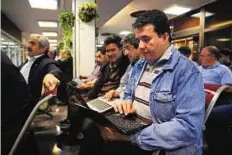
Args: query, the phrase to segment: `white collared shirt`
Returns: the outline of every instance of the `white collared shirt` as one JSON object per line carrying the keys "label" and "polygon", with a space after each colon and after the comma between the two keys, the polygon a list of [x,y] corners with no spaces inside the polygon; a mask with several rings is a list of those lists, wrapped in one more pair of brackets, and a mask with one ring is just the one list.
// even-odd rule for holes
{"label": "white collared shirt", "polygon": [[27,83],[28,83],[29,73],[32,66],[35,61],[35,60],[44,55],[43,53],[42,55],[38,55],[33,57],[29,57],[27,58],[28,60],[26,64],[22,67],[20,71],[24,78],[26,82]]}

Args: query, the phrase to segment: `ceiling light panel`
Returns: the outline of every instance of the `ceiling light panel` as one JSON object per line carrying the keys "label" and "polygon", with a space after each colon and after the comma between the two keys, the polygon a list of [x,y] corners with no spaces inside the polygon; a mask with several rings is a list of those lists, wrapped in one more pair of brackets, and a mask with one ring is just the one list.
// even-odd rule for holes
{"label": "ceiling light panel", "polygon": [[49,43],[57,43],[57,40],[51,39],[47,41],[51,42]]}
{"label": "ceiling light panel", "polygon": [[30,6],[33,8],[42,9],[57,10],[58,6],[57,0],[29,0]]}
{"label": "ceiling light panel", "polygon": [[43,36],[52,37],[57,37],[57,33],[55,32],[43,32],[42,34]]}
{"label": "ceiling light panel", "polygon": [[[200,13],[197,13],[192,15],[190,16],[192,17],[200,18]],[[213,15],[214,15],[214,13],[206,12],[205,17],[209,17]]]}
{"label": "ceiling light panel", "polygon": [[121,31],[119,34],[123,36],[126,36],[132,33],[131,31],[123,30],[125,31]]}
{"label": "ceiling light panel", "polygon": [[165,13],[167,14],[176,15],[180,15],[185,13],[191,10],[191,8],[181,6],[177,5],[174,5],[164,10]]}
{"label": "ceiling light panel", "polygon": [[36,36],[40,36],[42,34],[35,33],[31,33],[30,36],[32,37]]}
{"label": "ceiling light panel", "polygon": [[48,27],[53,28],[57,28],[58,25],[57,22],[47,21],[38,21],[38,25],[41,27]]}

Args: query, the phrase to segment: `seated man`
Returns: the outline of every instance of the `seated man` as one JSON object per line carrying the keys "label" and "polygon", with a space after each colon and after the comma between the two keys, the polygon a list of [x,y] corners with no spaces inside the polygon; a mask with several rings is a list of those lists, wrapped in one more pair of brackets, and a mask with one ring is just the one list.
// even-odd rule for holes
{"label": "seated man", "polygon": [[[171,43],[170,27],[167,16],[161,10],[148,10],[137,13],[137,19],[133,25],[136,37],[139,41],[139,47],[141,54],[145,60],[138,61],[133,68],[129,82],[125,92],[124,102],[115,107],[115,111],[125,115],[135,113],[139,116],[152,121],[151,125],[131,136],[127,136],[111,131],[108,134],[114,137],[116,141],[121,141],[120,143],[114,142],[110,142],[106,146],[106,152],[110,155],[116,154],[131,155],[151,155],[154,150],[164,150],[167,155],[175,154],[182,155],[202,155],[202,131],[204,119],[205,101],[203,83],[201,75],[197,67],[186,58],[180,55],[178,51]],[[103,154],[102,138],[97,125],[89,119],[85,119],[89,126],[85,125],[84,138],[81,143],[80,150],[80,154],[90,155],[95,154]],[[191,89],[191,93],[187,92]],[[104,134],[107,134],[107,129]]]}
{"label": "seated man", "polygon": [[[1,54],[1,154],[5,155],[8,154],[25,122],[32,110],[35,104],[32,100],[26,83],[23,77],[18,69],[11,61],[6,55],[3,51]],[[29,135],[25,133],[25,141],[22,140],[15,154],[22,154],[27,155],[36,154],[36,149],[35,151],[36,146],[35,141],[29,141]]]}
{"label": "seated man", "polygon": [[223,48],[225,49],[221,49],[220,52],[220,57],[219,61],[220,63],[225,65],[225,66],[229,67],[232,72],[232,51],[229,49]]}
{"label": "seated man", "polygon": [[58,94],[63,101],[66,98],[65,93],[59,93],[64,90],[65,86],[65,81],[67,81],[67,75],[62,72],[57,62],[48,56],[49,47],[49,43],[47,39],[42,36],[34,36],[36,37],[31,37],[27,47],[28,51],[28,58],[20,67],[20,71],[24,77],[29,88],[29,90],[32,96],[36,103],[40,99],[41,95],[45,93],[46,89],[53,90],[56,85],[61,83],[60,88],[59,86]]}
{"label": "seated man", "polygon": [[[178,49],[180,53],[186,57],[190,60],[191,60],[190,57],[192,53],[191,54],[191,49],[190,48],[186,46],[183,46]],[[195,61],[192,61],[197,67],[198,65]]]}
{"label": "seated man", "polygon": [[[86,96],[86,100],[90,99],[94,99],[98,97],[103,95],[110,90],[118,87],[120,82],[121,77],[122,77],[126,70],[128,65],[129,65],[129,61],[127,57],[122,53],[121,48],[121,39],[119,36],[113,35],[111,36],[106,38],[104,42],[105,49],[107,57],[109,61],[108,63],[104,65],[101,69],[100,77],[99,78],[93,87],[85,94]],[[81,115],[80,117],[79,109],[76,105],[68,104],[68,114],[67,119],[61,122],[61,126],[63,127],[70,126],[67,133],[68,133],[69,133],[70,141],[75,141],[75,135],[79,132],[80,126],[82,126],[83,117]],[[64,134],[59,137],[62,137],[66,134],[65,132]],[[63,138],[61,138],[61,141],[63,141]]]}
{"label": "seated man", "polygon": [[[212,154],[231,154],[231,137],[231,133],[228,129],[231,124],[231,106],[229,102],[229,100],[222,100],[219,102],[223,102],[213,108],[206,123],[206,126],[205,135],[209,150]],[[199,68],[202,73],[204,85],[210,85],[218,87],[221,85],[232,85],[232,73],[228,67],[219,63],[217,59],[218,59],[220,54],[218,49],[214,46],[208,46],[202,49],[200,56],[201,65]],[[207,94],[206,92],[206,98],[207,96],[208,92]]]}
{"label": "seated man", "polygon": [[134,34],[129,34],[128,37],[127,35],[123,41],[123,45],[124,55],[127,55],[130,61],[131,62],[122,78],[121,78],[119,87],[117,89],[113,89],[106,93],[104,96],[105,99],[110,100],[117,97],[123,98],[127,83],[130,76],[131,71],[136,62],[139,60],[140,55],[140,51],[138,49],[138,42],[135,37]]}
{"label": "seated man", "polygon": [[200,72],[201,71],[203,79],[203,82],[206,84],[225,85],[232,85],[232,73],[229,68],[224,65],[220,64],[217,59],[219,58],[219,53],[220,55],[218,48],[214,46],[208,46],[202,49],[200,56],[201,65],[199,68]]}
{"label": "seated man", "polygon": [[122,45],[121,44],[121,39],[119,36],[113,35],[105,39],[104,44],[105,48],[107,57],[109,61],[107,64],[102,67],[101,72],[99,78],[93,87],[93,88],[90,89],[86,95],[88,99],[93,99],[99,96],[103,95],[110,90],[113,89],[117,88],[119,85],[121,77],[122,77],[126,70],[128,65],[129,65],[129,61],[127,57],[124,55],[123,54],[121,50]]}
{"label": "seated man", "polygon": [[59,64],[62,71],[68,75],[69,79],[72,79],[73,77],[73,58],[71,54],[71,51],[67,48],[60,50],[59,54],[60,58],[61,59],[57,60],[58,64]]}
{"label": "seated man", "polygon": [[77,83],[77,88],[82,89],[88,89],[92,88],[98,79],[99,78],[102,66],[103,66],[108,62],[105,50],[103,47],[102,49],[98,50],[95,55],[95,66],[93,72],[85,79],[81,79],[81,81],[77,82],[78,84]]}

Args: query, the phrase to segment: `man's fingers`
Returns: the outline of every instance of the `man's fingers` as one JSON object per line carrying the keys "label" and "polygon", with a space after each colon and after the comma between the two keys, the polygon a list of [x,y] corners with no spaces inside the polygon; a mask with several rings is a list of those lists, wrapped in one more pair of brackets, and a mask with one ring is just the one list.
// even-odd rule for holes
{"label": "man's fingers", "polygon": [[129,111],[127,109],[127,104],[124,102],[122,105],[122,107],[124,115],[127,115]]}
{"label": "man's fingers", "polygon": [[129,112],[130,114],[131,107],[131,103],[127,101],[125,104],[126,106],[126,113],[127,111],[126,116]]}
{"label": "man's fingers", "polygon": [[118,109],[116,104],[115,106],[113,106],[115,112],[118,112]]}
{"label": "man's fingers", "polygon": [[121,114],[123,114],[122,104],[118,104],[120,105],[117,105],[118,112]]}
{"label": "man's fingers", "polygon": [[136,109],[134,105],[132,104],[131,106],[130,113],[135,113],[136,111]]}

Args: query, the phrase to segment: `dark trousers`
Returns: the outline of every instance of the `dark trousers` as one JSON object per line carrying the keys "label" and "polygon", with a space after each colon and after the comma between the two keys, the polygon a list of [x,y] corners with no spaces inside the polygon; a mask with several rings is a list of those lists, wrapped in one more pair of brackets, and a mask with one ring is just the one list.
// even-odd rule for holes
{"label": "dark trousers", "polygon": [[152,152],[150,151],[146,151],[141,149],[137,146],[129,142],[105,142],[101,135],[101,133],[98,126],[93,120],[89,118],[85,118],[83,121],[82,128],[81,126],[81,131],[83,134],[84,135],[82,141],[81,139],[80,148],[80,155],[152,155]]}
{"label": "dark trousers", "polygon": [[224,154],[227,155],[232,154],[232,148],[231,150],[232,144],[232,104],[227,104],[229,105],[224,105],[216,106],[212,111],[208,120],[207,119],[205,135],[209,150],[211,155],[220,155]]}

